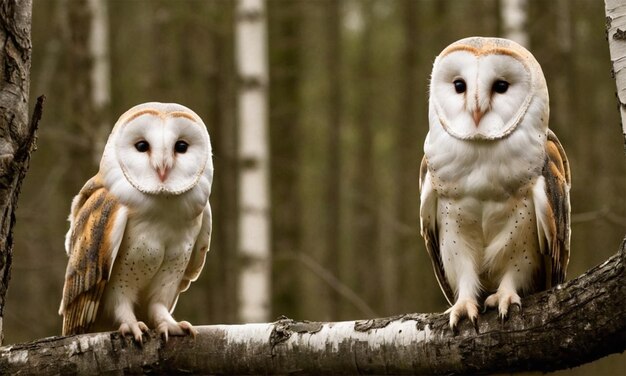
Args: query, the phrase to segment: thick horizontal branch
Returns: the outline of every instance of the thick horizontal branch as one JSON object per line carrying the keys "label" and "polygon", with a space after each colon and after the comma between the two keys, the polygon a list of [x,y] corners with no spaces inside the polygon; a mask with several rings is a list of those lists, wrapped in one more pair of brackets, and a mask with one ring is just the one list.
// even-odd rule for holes
{"label": "thick horizontal branch", "polygon": [[282,319],[274,323],[200,326],[197,338],[174,337],[166,344],[152,332],[147,336],[142,347],[114,332],[65,337],[52,337],[29,343],[0,348],[0,370],[7,374],[19,373],[36,374],[124,372],[133,373],[259,374],[357,374],[460,374],[531,370],[547,371],[573,367],[626,349],[626,288],[624,272],[626,238],[619,252],[609,260],[576,279],[549,291],[531,296],[523,300],[524,312],[514,311],[508,321],[501,323],[493,310],[482,315],[478,334],[465,320],[456,335],[449,330],[447,316],[442,314],[408,314],[388,318],[330,323],[304,322]]}

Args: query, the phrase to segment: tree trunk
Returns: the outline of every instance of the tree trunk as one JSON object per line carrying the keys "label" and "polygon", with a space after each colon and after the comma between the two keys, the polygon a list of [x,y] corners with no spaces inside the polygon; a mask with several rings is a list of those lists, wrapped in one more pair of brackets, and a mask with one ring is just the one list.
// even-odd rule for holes
{"label": "tree trunk", "polygon": [[575,280],[523,299],[523,313],[515,310],[507,322],[500,322],[496,311],[492,310],[482,315],[478,334],[467,320],[463,321],[457,336],[449,330],[447,314],[409,314],[379,319],[330,323],[302,322],[285,319],[272,323],[237,325],[217,325],[196,327],[199,333],[195,340],[188,337],[171,337],[167,345],[152,331],[140,349],[130,338],[123,338],[116,332],[49,338],[31,343],[0,348],[0,368],[6,374],[21,373],[47,375],[65,373],[92,374],[107,372],[143,373],[244,374],[464,374],[527,371],[549,371],[574,367],[610,354],[626,351],[626,288],[624,266],[626,259],[625,238],[618,254]]}
{"label": "tree trunk", "polygon": [[96,121],[93,133],[94,145],[92,152],[92,158],[95,164],[99,164],[111,126],[109,115],[111,98],[110,77],[109,34],[108,5],[106,0],[89,0],[88,4],[91,11],[91,21],[88,45],[91,58],[91,94],[90,98],[93,106],[94,116]]}
{"label": "tree trunk", "polygon": [[211,53],[213,66],[210,86],[212,90],[208,99],[211,104],[211,122],[215,125],[211,134],[214,151],[215,166],[220,166],[217,172],[211,197],[211,206],[216,220],[211,241],[212,262],[207,262],[204,273],[209,273],[208,277],[210,286],[220,287],[210,290],[210,308],[209,317],[216,319],[220,318],[225,322],[237,322],[237,300],[223,298],[237,296],[237,255],[230,250],[237,250],[238,234],[238,186],[237,131],[235,111],[237,83],[234,68],[234,31],[232,27],[234,19],[234,4],[230,2],[209,2],[215,15],[211,20],[215,30],[211,35],[213,49]]}
{"label": "tree trunk", "polygon": [[[328,50],[326,54],[326,66],[328,78],[328,132],[327,145],[328,155],[327,168],[328,174],[326,190],[326,208],[327,212],[326,227],[326,238],[327,242],[325,251],[324,264],[332,275],[336,277],[340,275],[340,265],[341,197],[341,181],[342,173],[341,140],[342,97],[341,84],[342,77],[341,72],[342,67],[341,52],[341,27],[340,2],[333,0],[329,0],[325,3],[326,13],[326,37],[328,45]],[[331,317],[340,317],[340,295],[335,289],[328,287],[327,294]]]}
{"label": "tree trunk", "polygon": [[355,175],[352,187],[353,214],[352,221],[353,230],[352,253],[355,257],[359,288],[358,292],[370,305],[379,298],[377,291],[382,281],[378,272],[379,264],[379,204],[378,191],[375,168],[375,131],[372,119],[375,102],[374,76],[372,47],[374,14],[373,9],[375,3],[371,0],[359,2],[363,17],[363,29],[360,36],[357,66],[356,86],[358,90],[356,116],[356,151],[356,158]]}
{"label": "tree trunk", "polygon": [[0,52],[1,69],[0,92],[0,216],[0,345],[3,338],[3,320],[5,299],[10,277],[13,247],[13,239],[12,232],[15,221],[15,214],[21,183],[27,169],[31,150],[34,146],[34,135],[36,124],[28,124],[28,104],[30,80],[31,51],[32,47],[30,38],[32,9],[31,0],[6,0],[0,6],[0,38],[3,42]]}
{"label": "tree trunk", "polygon": [[66,113],[67,130],[78,142],[71,143],[66,146],[67,154],[66,163],[71,163],[72,167],[65,171],[63,185],[65,196],[69,198],[76,195],[87,179],[93,175],[97,168],[101,154],[97,157],[94,150],[99,141],[98,138],[102,136],[98,129],[98,119],[93,98],[95,94],[94,89],[95,60],[92,32],[96,29],[93,25],[94,19],[94,10],[88,0],[71,1],[62,3],[67,16],[68,28],[67,43],[69,47],[65,56],[67,60],[69,73],[66,90],[69,102],[67,104],[71,110]]}
{"label": "tree trunk", "polygon": [[[426,289],[429,279],[434,279],[431,273],[412,273],[418,265],[428,265],[431,261],[419,238],[419,168],[422,156],[418,150],[423,141],[424,136],[419,134],[421,128],[428,112],[425,84],[420,78],[429,74],[419,69],[433,63],[430,56],[425,58],[421,50],[430,42],[429,38],[424,38],[419,28],[420,14],[427,12],[425,3],[411,0],[404,0],[400,3],[399,12],[402,18],[402,35],[403,39],[402,52],[399,68],[401,73],[400,102],[395,139],[394,183],[395,187],[395,217],[398,223],[393,227],[395,240],[395,254],[385,260],[386,267],[385,282],[388,286],[385,290],[387,310],[402,312],[412,309],[424,310],[425,305],[432,307],[442,298],[438,288]],[[416,307],[416,301],[408,297],[418,297],[420,307]]]}
{"label": "tree trunk", "polygon": [[236,52],[238,73],[240,78],[240,87],[238,109],[239,135],[240,181],[239,214],[239,243],[238,247],[241,260],[239,290],[239,319],[244,322],[268,321],[270,310],[270,238],[268,176],[269,172],[268,149],[267,101],[268,77],[265,14],[265,0],[238,0],[236,12]]}
{"label": "tree trunk", "polygon": [[529,39],[526,22],[527,22],[527,0],[500,0],[500,11],[501,23],[503,31],[503,36],[516,42],[528,48]]}
{"label": "tree trunk", "polygon": [[271,126],[270,131],[271,143],[271,208],[272,228],[271,232],[274,274],[272,283],[273,317],[287,312],[300,318],[303,314],[299,296],[300,285],[298,273],[293,273],[293,259],[288,256],[300,253],[302,236],[301,231],[300,174],[301,166],[300,152],[301,148],[300,121],[300,79],[299,75],[302,70],[300,55],[302,22],[301,11],[302,3],[295,1],[275,1],[268,1],[268,12],[270,59],[270,80],[272,84],[269,96]]}
{"label": "tree trunk", "polygon": [[617,86],[617,96],[621,118],[622,131],[624,139],[624,145],[626,150],[626,68],[626,30],[626,9],[623,0],[605,0],[607,37],[609,46],[612,66],[612,73],[614,74]]}

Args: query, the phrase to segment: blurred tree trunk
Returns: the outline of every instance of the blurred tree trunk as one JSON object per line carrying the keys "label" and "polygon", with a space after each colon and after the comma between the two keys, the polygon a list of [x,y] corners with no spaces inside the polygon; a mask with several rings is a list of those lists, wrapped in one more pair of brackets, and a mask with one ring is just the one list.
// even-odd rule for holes
{"label": "blurred tree trunk", "polygon": [[268,7],[270,77],[271,86],[269,94],[270,118],[271,208],[272,228],[271,232],[274,273],[272,283],[273,317],[287,313],[301,318],[300,292],[299,273],[294,273],[294,254],[301,252],[301,232],[300,173],[301,167],[300,146],[300,73],[302,69],[300,48],[302,27],[302,4],[296,1],[269,0]]}
{"label": "blurred tree trunk", "polygon": [[[419,154],[415,151],[417,143],[416,131],[418,123],[418,116],[424,113],[417,111],[424,108],[415,99],[420,90],[417,84],[416,69],[418,65],[419,33],[417,27],[418,3],[411,0],[404,0],[401,4],[401,12],[404,43],[401,64],[402,78],[401,101],[398,129],[396,134],[397,156],[395,176],[396,184],[396,217],[400,225],[409,225],[418,226],[415,222],[417,210],[416,200],[420,197],[415,190],[415,184],[419,178],[419,167],[420,160],[416,158]],[[397,242],[396,246],[401,256],[407,253],[414,253],[415,237],[401,231],[397,231]],[[398,302],[397,289],[407,285],[402,281],[403,277],[395,273],[387,277],[399,280],[390,297],[392,301]],[[395,265],[390,269],[398,270],[399,265]],[[400,274],[408,275],[412,273],[405,272]],[[416,266],[411,264],[409,268]]]}
{"label": "blurred tree trunk", "polygon": [[500,2],[499,6],[500,12],[501,24],[504,38],[510,39],[528,48],[529,39],[526,26],[527,14],[527,0],[499,0]]}
{"label": "blurred tree trunk", "polygon": [[270,312],[270,281],[271,259],[270,250],[269,183],[267,94],[268,80],[265,0],[238,0],[236,12],[236,52],[238,73],[240,82],[238,107],[239,135],[240,186],[239,209],[239,243],[238,248],[241,260],[239,287],[239,320],[246,322],[256,322],[268,320]]}
{"label": "blurred tree trunk", "polygon": [[78,192],[89,176],[94,174],[98,163],[94,158],[94,149],[101,134],[97,131],[98,126],[95,103],[93,99],[95,95],[94,85],[95,65],[94,52],[96,40],[92,36],[94,17],[94,10],[88,0],[78,0],[63,3],[67,15],[69,34],[67,43],[69,47],[66,55],[68,70],[71,74],[67,76],[67,97],[69,101],[68,105],[70,109],[67,113],[67,130],[73,137],[73,142],[69,144],[66,150],[68,157],[67,162],[73,167],[65,172],[63,185],[67,197],[72,197]]}
{"label": "blurred tree trunk", "polygon": [[379,202],[375,166],[374,133],[372,118],[372,110],[374,105],[373,70],[372,38],[373,34],[373,0],[361,1],[363,20],[363,28],[360,41],[360,48],[357,65],[357,82],[358,91],[356,121],[356,155],[355,178],[352,185],[353,203],[353,239],[352,246],[360,293],[368,303],[372,304],[380,299],[379,289],[381,285],[381,280],[379,270]]}
{"label": "blurred tree trunk", "polygon": [[617,88],[617,96],[622,126],[622,131],[624,139],[624,145],[626,150],[626,53],[626,8],[623,0],[605,0],[607,36],[609,45],[612,67],[612,71],[615,77]]}
{"label": "blurred tree trunk", "polygon": [[31,150],[34,146],[34,134],[37,122],[28,123],[28,104],[30,80],[31,52],[31,30],[32,4],[30,0],[5,0],[0,7],[0,36],[3,43],[0,49],[0,60],[2,64],[0,86],[0,209],[1,216],[0,227],[0,345],[3,340],[3,324],[5,299],[10,279],[13,250],[13,226],[15,222],[15,212],[22,181],[28,166]]}
{"label": "blurred tree trunk", "polygon": [[420,71],[420,67],[429,65],[431,61],[423,62],[424,58],[420,51],[421,47],[430,41],[422,39],[419,29],[420,6],[424,7],[424,3],[410,0],[405,0],[400,3],[399,13],[402,20],[402,29],[403,41],[400,65],[401,79],[401,102],[398,115],[398,124],[395,135],[396,155],[394,177],[396,189],[395,196],[395,215],[397,223],[394,229],[396,236],[396,256],[387,261],[389,270],[384,280],[390,279],[392,288],[385,291],[388,309],[404,312],[415,308],[415,303],[409,296],[419,297],[420,303],[430,308],[430,302],[437,298],[440,291],[423,288],[426,278],[433,278],[428,274],[415,272],[419,265],[426,265],[430,263],[426,251],[416,246],[420,241],[418,232],[419,220],[419,168],[421,161],[421,154],[418,149],[423,141],[418,134],[420,127],[427,119],[427,100],[420,76],[428,73]]}
{"label": "blurred tree trunk", "polygon": [[232,2],[210,2],[214,16],[215,28],[211,35],[213,49],[211,53],[213,67],[212,71],[212,93],[208,95],[214,128],[211,136],[214,148],[215,165],[220,166],[216,173],[214,184],[215,189],[212,194],[211,204],[215,214],[216,222],[211,248],[216,251],[212,256],[214,261],[207,264],[211,286],[220,287],[211,290],[210,295],[212,310],[209,317],[224,322],[237,322],[237,299],[224,299],[224,295],[231,297],[237,296],[237,254],[231,250],[237,250],[237,200],[238,196],[237,129],[234,113],[235,85],[232,79],[235,75],[234,68],[234,36],[233,32],[234,8]]}
{"label": "blurred tree trunk", "polygon": [[[326,208],[327,212],[326,225],[326,244],[324,264],[330,273],[336,277],[340,275],[340,256],[341,202],[341,181],[342,173],[341,140],[342,95],[341,86],[342,78],[341,71],[342,67],[341,54],[341,29],[340,2],[333,0],[328,0],[325,4],[325,25],[328,47],[326,60],[329,90],[328,95],[328,115],[327,168],[328,174],[326,192]],[[327,295],[330,317],[340,317],[340,296],[336,289],[329,286]]]}
{"label": "blurred tree trunk", "polygon": [[616,255],[579,278],[551,290],[523,298],[524,313],[513,312],[508,320],[502,324],[495,309],[482,314],[478,334],[466,319],[461,324],[459,333],[455,334],[448,328],[448,314],[407,314],[378,319],[326,323],[282,319],[273,323],[230,325],[196,326],[198,333],[196,339],[185,336],[171,337],[166,345],[153,330],[147,334],[143,346],[137,346],[129,336],[125,338],[114,332],[50,338],[31,343],[0,348],[0,369],[7,374],[19,373],[49,375],[64,373],[91,374],[111,373],[178,374],[307,374],[324,375],[347,374],[412,374],[435,375],[505,373],[524,371],[553,371],[577,366],[626,349],[626,287],[625,283],[626,238]]}
{"label": "blurred tree trunk", "polygon": [[95,164],[99,163],[109,132],[112,127],[109,116],[111,99],[110,76],[109,33],[108,4],[106,0],[89,0],[88,4],[92,15],[89,36],[89,52],[91,56],[91,96],[89,97],[93,106],[95,128],[92,132],[94,141],[92,152],[92,157]]}

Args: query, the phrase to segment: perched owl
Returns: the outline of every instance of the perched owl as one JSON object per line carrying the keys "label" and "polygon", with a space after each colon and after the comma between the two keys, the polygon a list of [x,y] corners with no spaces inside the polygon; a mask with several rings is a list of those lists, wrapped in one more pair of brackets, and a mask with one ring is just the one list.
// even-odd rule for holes
{"label": "perched owl", "polygon": [[118,329],[124,335],[132,335],[138,343],[149,326],[156,329],[166,341],[169,335],[195,334],[194,328],[186,321],[176,322],[172,316],[178,297],[200,274],[210,242],[211,226],[211,210],[208,202],[213,176],[210,140],[204,123],[192,110],[178,104],[144,103],[130,109],[119,118],[108,139],[100,164],[99,172],[86,183],[72,202],[65,248],[69,257],[59,314],[63,316],[63,335]]}
{"label": "perched owl", "polygon": [[460,40],[445,48],[435,60],[431,78],[429,105],[429,132],[426,138],[420,176],[421,230],[440,286],[451,306],[447,311],[451,328],[455,330],[460,318],[467,316],[477,329],[479,299],[486,297],[484,308],[497,307],[501,319],[506,317],[512,304],[521,306],[520,296],[549,288],[564,281],[569,258],[570,234],[570,174],[568,161],[561,145],[554,133],[548,129],[549,105],[547,85],[540,66],[531,53],[517,43],[505,39],[473,37]]}

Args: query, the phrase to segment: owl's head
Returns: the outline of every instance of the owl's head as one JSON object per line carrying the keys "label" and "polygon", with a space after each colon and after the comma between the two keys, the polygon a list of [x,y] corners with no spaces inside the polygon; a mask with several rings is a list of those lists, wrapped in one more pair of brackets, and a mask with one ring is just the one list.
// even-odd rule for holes
{"label": "owl's head", "polygon": [[[430,107],[431,127],[440,125],[453,137],[465,140],[493,140],[503,138],[512,132],[529,112],[538,117],[536,127],[547,128],[549,107],[547,86],[540,66],[532,54],[522,46],[510,40],[497,38],[470,37],[460,40],[446,47],[435,60],[430,83]],[[437,124],[433,124],[433,117],[437,120]]]}
{"label": "owl's head", "polygon": [[179,104],[151,102],[138,105],[125,112],[118,120],[109,137],[101,164],[101,171],[119,167],[127,181],[140,192],[148,194],[167,194],[176,195],[186,192],[195,186],[204,174],[212,181],[213,167],[211,157],[211,147],[208,132],[203,122],[195,112]]}

